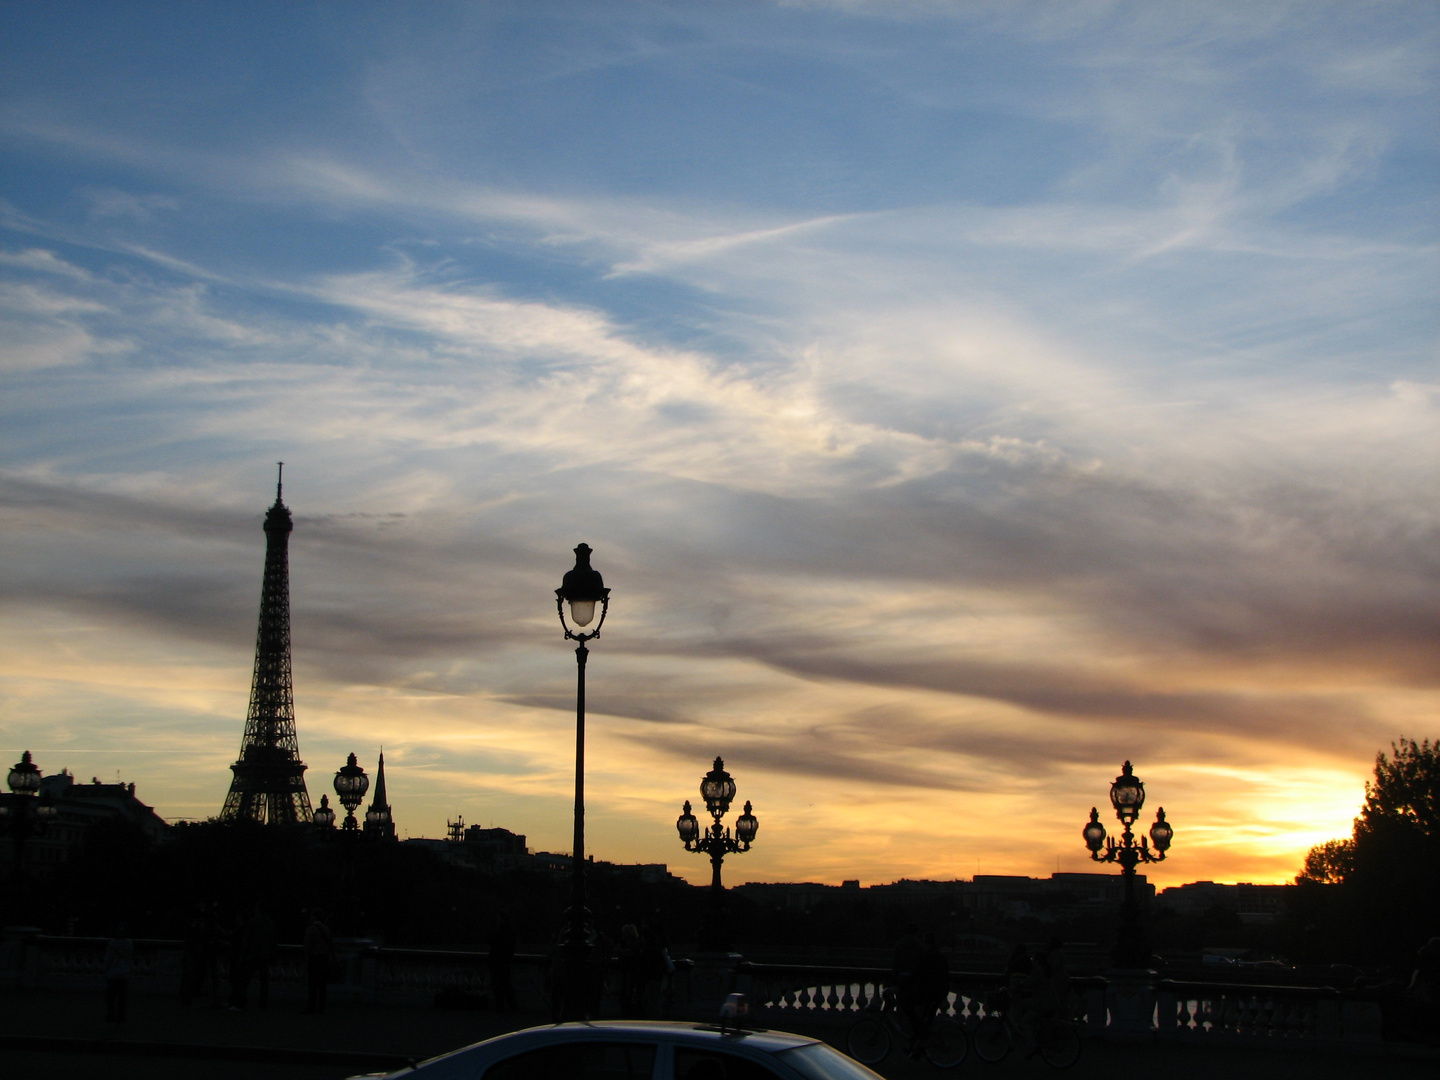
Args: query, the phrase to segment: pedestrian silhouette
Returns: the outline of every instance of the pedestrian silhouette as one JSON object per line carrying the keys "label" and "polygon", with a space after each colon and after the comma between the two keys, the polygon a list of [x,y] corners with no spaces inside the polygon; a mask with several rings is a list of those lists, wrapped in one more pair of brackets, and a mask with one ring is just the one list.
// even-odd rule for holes
{"label": "pedestrian silhouette", "polygon": [[128,926],[124,921],[116,925],[115,936],[109,940],[103,960],[105,984],[106,1023],[123,1023],[126,1019],[128,999],[128,985],[133,963],[134,944],[129,935]]}
{"label": "pedestrian silhouette", "polygon": [[334,961],[333,934],[325,922],[322,910],[316,909],[304,934],[303,947],[306,959],[307,983],[307,1013],[318,1014],[325,1011],[328,984]]}
{"label": "pedestrian silhouette", "polygon": [[503,910],[498,913],[488,941],[488,959],[491,985],[495,1007],[498,1011],[511,1012],[519,1009],[512,976],[513,959],[516,949],[516,936],[509,913]]}

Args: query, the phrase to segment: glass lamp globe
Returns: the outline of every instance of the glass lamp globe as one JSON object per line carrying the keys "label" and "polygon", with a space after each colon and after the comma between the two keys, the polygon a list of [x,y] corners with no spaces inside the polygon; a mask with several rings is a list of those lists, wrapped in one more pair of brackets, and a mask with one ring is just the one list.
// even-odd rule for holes
{"label": "glass lamp globe", "polygon": [[335,813],[328,803],[328,795],[322,794],[320,806],[313,812],[312,817],[313,824],[319,828],[326,829],[334,827]]}
{"label": "glass lamp globe", "polygon": [[1131,763],[1127,761],[1123,764],[1122,773],[1112,784],[1110,795],[1112,804],[1123,823],[1128,826],[1135,820],[1144,802],[1144,785],[1133,773]]}
{"label": "glass lamp globe", "polygon": [[1098,853],[1104,845],[1106,835],[1106,831],[1103,825],[1098,819],[1098,808],[1092,808],[1090,820],[1083,829],[1083,835],[1088,849],[1093,853]]}
{"label": "glass lamp globe", "polygon": [[736,793],[736,784],[728,772],[724,770],[722,758],[717,756],[712,769],[702,780],[700,792],[706,803],[707,809],[714,816],[724,816]]}
{"label": "glass lamp globe", "polygon": [[691,811],[691,804],[688,800],[684,803],[682,815],[676,820],[677,831],[681,840],[688,845],[698,837],[699,831],[699,825],[698,821]]}
{"label": "glass lamp globe", "polygon": [[35,805],[35,815],[42,825],[54,820],[59,816],[59,809],[49,792],[41,794]]}
{"label": "glass lamp globe", "polygon": [[574,548],[576,559],[575,566],[563,576],[561,588],[556,589],[557,601],[570,606],[570,619],[578,627],[585,627],[593,621],[597,604],[602,604],[607,601],[610,590],[604,586],[602,575],[590,566],[591,547],[583,543]]}
{"label": "glass lamp globe", "polygon": [[1155,848],[1163,854],[1169,847],[1173,838],[1173,829],[1165,819],[1163,807],[1158,812],[1156,821],[1150,829],[1150,837]]}
{"label": "glass lamp globe", "polygon": [[348,754],[347,764],[335,773],[333,786],[343,805],[351,811],[360,804],[369,786],[369,779],[363,768],[359,766],[355,753]]}
{"label": "glass lamp globe", "polygon": [[737,820],[735,830],[737,840],[741,843],[748,845],[753,841],[758,830],[758,819],[753,815],[751,803],[747,800],[743,813]]}
{"label": "glass lamp globe", "polygon": [[17,795],[33,795],[40,787],[41,773],[37,766],[33,764],[31,752],[27,750],[23,752],[21,761],[15,764],[8,774],[7,781],[10,790]]}

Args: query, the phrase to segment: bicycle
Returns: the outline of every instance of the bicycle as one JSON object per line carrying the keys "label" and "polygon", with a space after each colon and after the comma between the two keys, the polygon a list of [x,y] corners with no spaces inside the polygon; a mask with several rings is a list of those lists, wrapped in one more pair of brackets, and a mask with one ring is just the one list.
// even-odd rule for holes
{"label": "bicycle", "polygon": [[[898,1006],[895,987],[884,987],[881,995],[882,1003],[878,1009],[872,1005],[867,1015],[856,1021],[847,1031],[846,1039],[848,1051],[853,1058],[865,1065],[878,1064],[888,1056],[897,1037],[907,1046],[913,1046],[915,1041],[909,1020]],[[966,1058],[969,1048],[969,1039],[962,1024],[944,1013],[935,1015],[921,1041],[918,1050],[933,1066],[940,1068],[955,1068]]]}
{"label": "bicycle", "polygon": [[1050,1066],[1057,1069],[1067,1068],[1075,1064],[1081,1053],[1081,1040],[1077,1025],[1072,1021],[1055,1016],[1043,1017],[1033,1024],[1029,1032],[1023,1032],[1007,1012],[989,1012],[975,1027],[972,1038],[977,1056],[983,1061],[993,1064],[1002,1060],[1016,1042],[1031,1045],[1030,1054],[1037,1054]]}

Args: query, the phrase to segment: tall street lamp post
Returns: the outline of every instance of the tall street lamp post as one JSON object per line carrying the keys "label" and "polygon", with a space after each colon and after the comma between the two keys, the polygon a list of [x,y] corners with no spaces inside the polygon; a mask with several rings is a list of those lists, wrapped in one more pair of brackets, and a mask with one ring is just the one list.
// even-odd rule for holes
{"label": "tall street lamp post", "polygon": [[[556,989],[555,1010],[560,1020],[589,1020],[593,1000],[592,989],[593,976],[585,883],[584,819],[585,680],[589,641],[599,638],[608,609],[610,590],[604,586],[601,574],[590,566],[591,547],[581,542],[574,550],[575,566],[564,574],[561,586],[555,590],[557,611],[566,639],[576,641],[577,679],[574,820],[571,904],[561,942],[564,975]],[[582,630],[595,620],[594,630]],[[600,617],[595,621],[597,604]]]}
{"label": "tall street lamp post", "polygon": [[1121,773],[1111,785],[1110,799],[1124,830],[1119,843],[1112,837],[1107,837],[1105,828],[1098,818],[1098,809],[1093,807],[1082,833],[1093,861],[1121,865],[1124,891],[1121,909],[1121,923],[1113,958],[1116,968],[1148,968],[1150,952],[1140,922],[1140,911],[1135,889],[1136,868],[1138,864],[1163,861],[1173,838],[1173,829],[1166,821],[1163,807],[1159,809],[1155,822],[1149,830],[1149,844],[1143,834],[1136,844],[1132,829],[1145,800],[1144,784],[1133,774],[1131,762],[1125,761]]}
{"label": "tall street lamp post", "polygon": [[[339,894],[336,905],[337,924],[345,927],[345,933],[357,933],[364,929],[364,921],[356,886],[355,861],[357,848],[361,839],[361,829],[355,814],[370,786],[370,780],[354,753],[350,753],[345,764],[334,775],[332,786],[346,814],[340,829],[340,838],[343,851],[343,867],[339,881]],[[328,801],[322,797],[322,808],[312,814],[312,821],[327,830],[333,826],[335,811],[328,806]]]}
{"label": "tall street lamp post", "polygon": [[747,800],[742,814],[736,821],[734,838],[721,822],[736,794],[736,784],[724,767],[723,759],[717,756],[711,771],[702,778],[700,792],[713,819],[711,826],[702,830],[688,800],[684,804],[682,814],[677,820],[677,830],[686,850],[709,855],[712,867],[712,878],[709,899],[708,945],[718,948],[726,947],[723,913],[724,894],[721,876],[722,859],[728,854],[748,851],[758,830],[758,819],[753,815],[751,803]]}
{"label": "tall street lamp post", "polygon": [[11,793],[0,800],[0,828],[9,833],[14,845],[13,861],[14,883],[17,897],[22,896],[25,842],[29,837],[43,833],[49,823],[58,816],[59,809],[48,793],[40,794],[42,773],[33,761],[29,750],[23,752],[21,761],[15,764],[8,773],[7,784]]}

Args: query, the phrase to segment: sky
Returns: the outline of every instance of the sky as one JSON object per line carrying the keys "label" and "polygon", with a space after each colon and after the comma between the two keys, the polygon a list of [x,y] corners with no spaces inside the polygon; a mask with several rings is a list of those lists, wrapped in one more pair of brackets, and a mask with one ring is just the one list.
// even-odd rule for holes
{"label": "sky", "polygon": [[1311,844],[1348,833],[1376,754],[1400,737],[1440,738],[1440,377],[1437,350],[1440,5],[1429,2],[485,3],[0,3],[0,754],[31,750],[41,770],[130,782],[168,820],[217,814],[244,729],[274,464],[286,462],[296,719],[313,802],[352,750],[371,771],[382,748],[399,833],[437,837],[454,818],[524,833],[532,850],[570,850],[576,660],[555,616],[553,591],[585,541],[613,597],[588,663],[587,846],[598,859],[661,863],[699,884],[709,865],[681,848],[673,822],[718,754],[761,823],[753,850],[726,861],[726,882],[943,879],[1092,870],[1080,830],[1127,758],[1176,830],[1152,882],[1290,880]]}

